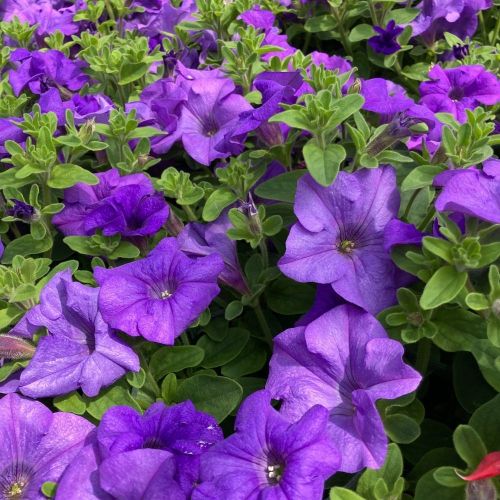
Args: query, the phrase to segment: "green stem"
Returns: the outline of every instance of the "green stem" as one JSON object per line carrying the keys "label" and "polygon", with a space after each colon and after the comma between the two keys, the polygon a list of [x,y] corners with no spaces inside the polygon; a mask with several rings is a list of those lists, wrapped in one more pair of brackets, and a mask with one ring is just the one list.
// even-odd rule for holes
{"label": "green stem", "polygon": [[500,16],[498,16],[494,31],[493,31],[492,35],[491,44],[494,45],[496,44],[496,41],[500,32]]}
{"label": "green stem", "polygon": [[379,25],[378,17],[372,1],[373,0],[368,0],[368,4],[372,21],[374,25]]}
{"label": "green stem", "polygon": [[482,39],[484,44],[488,46],[489,41],[486,29],[484,18],[482,11],[480,11],[479,14],[479,19],[481,34]]}
{"label": "green stem", "polygon": [[20,238],[21,236],[21,235],[20,231],[15,222],[13,222],[11,226],[11,228],[16,238]]}
{"label": "green stem", "polygon": [[335,18],[337,22],[337,25],[343,46],[347,53],[352,56],[352,47],[351,43],[348,38],[347,33],[345,29],[343,24],[343,20],[340,14],[336,8],[332,8],[332,13]]}
{"label": "green stem", "polygon": [[108,15],[111,20],[115,21],[115,17],[113,9],[109,0],[104,0],[105,5]]}
{"label": "green stem", "polygon": [[269,266],[269,256],[266,241],[267,240],[263,237],[260,242],[259,244],[259,248],[263,259],[264,267],[266,270]]}
{"label": "green stem", "polygon": [[431,352],[432,348],[432,343],[428,338],[424,338],[420,340],[418,346],[415,367],[416,370],[423,375],[425,375],[427,371],[430,359]]}
{"label": "green stem", "polygon": [[254,306],[254,310],[256,314],[257,319],[262,330],[264,334],[265,339],[272,351],[273,345],[273,341],[274,337],[265,317],[259,302],[257,301]]}
{"label": "green stem", "polygon": [[417,228],[421,231],[425,230],[425,229],[434,216],[435,212],[435,207],[431,206],[428,211],[425,217],[421,223]]}
{"label": "green stem", "polygon": [[196,215],[190,206],[186,205],[182,205],[182,207],[187,216],[189,221],[195,221],[198,219]]}
{"label": "green stem", "polygon": [[408,220],[408,216],[411,208],[418,195],[421,191],[422,188],[420,188],[415,190],[410,198],[403,214],[403,219]]}

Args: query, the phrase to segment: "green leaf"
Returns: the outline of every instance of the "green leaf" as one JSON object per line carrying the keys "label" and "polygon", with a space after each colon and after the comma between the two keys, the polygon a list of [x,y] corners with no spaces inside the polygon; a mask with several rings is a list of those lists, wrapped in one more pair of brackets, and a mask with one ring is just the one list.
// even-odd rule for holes
{"label": "green leaf", "polygon": [[458,476],[455,468],[450,466],[439,467],[439,468],[435,470],[433,476],[436,482],[443,486],[450,488],[463,487],[465,481]]}
{"label": "green leaf", "polygon": [[227,321],[231,321],[239,316],[240,316],[243,311],[243,305],[240,301],[236,300],[231,302],[226,306],[224,316]]}
{"label": "green leaf", "polygon": [[458,454],[471,469],[475,469],[488,452],[481,438],[475,429],[468,425],[459,425],[454,432],[453,437],[455,448]]}
{"label": "green leaf", "polygon": [[318,16],[307,19],[304,26],[305,30],[311,33],[323,32],[328,31],[334,30],[337,26],[337,22],[332,15],[321,15],[323,16]]}
{"label": "green leaf", "polygon": [[405,178],[401,185],[402,192],[403,191],[413,190],[432,185],[434,180],[435,176],[442,172],[445,168],[441,165],[420,165],[411,170],[409,174]]}
{"label": "green leaf", "polygon": [[263,343],[255,338],[250,338],[245,347],[236,358],[222,367],[221,371],[224,376],[234,379],[260,371],[265,366],[267,359],[267,352]]}
{"label": "green leaf", "polygon": [[178,384],[176,375],[173,373],[169,373],[164,379],[161,386],[161,394],[162,398],[167,405],[169,405],[175,402],[177,391]]}
{"label": "green leaf", "polygon": [[368,24],[359,24],[354,26],[352,30],[350,31],[349,36],[349,41],[354,42],[365,40],[372,37],[376,34],[372,26]]}
{"label": "green leaf", "polygon": [[302,314],[308,311],[312,305],[314,298],[314,289],[311,285],[303,283],[299,283],[283,276],[281,276],[268,286],[265,293],[268,306],[273,311],[279,314],[288,315],[295,315]]}
{"label": "green leaf", "polygon": [[87,406],[87,412],[93,417],[98,420],[100,420],[106,411],[113,406],[129,406],[138,410],[140,410],[140,406],[138,404],[132,397],[126,388],[121,385],[115,385],[110,388],[101,392],[99,395],[93,398],[86,398]]}
{"label": "green leaf", "polygon": [[364,500],[363,497],[352,491],[346,488],[340,487],[335,487],[330,490],[329,497],[330,500]]}
{"label": "green leaf", "polygon": [[432,470],[423,475],[418,481],[415,492],[414,500],[432,500],[436,499],[443,500],[464,500],[465,496],[465,483],[463,484],[463,488],[449,488],[438,483],[434,477],[434,470]]}
{"label": "green leaf", "polygon": [[233,203],[237,200],[236,194],[231,190],[227,188],[219,188],[212,193],[207,200],[203,209],[202,217],[205,221],[209,222],[213,221],[218,218],[221,213],[225,208]]}
{"label": "green leaf", "polygon": [[407,444],[411,443],[417,439],[420,435],[420,425],[412,418],[403,414],[392,414],[384,417],[383,421],[385,430],[389,437],[396,443]]}
{"label": "green leaf", "polygon": [[323,186],[330,186],[335,179],[339,171],[340,165],[344,160],[346,156],[346,151],[340,144],[328,144],[324,150],[319,146],[315,139],[311,139],[308,143],[305,144],[302,151],[308,170],[316,181]]}
{"label": "green leaf", "polygon": [[176,346],[162,347],[153,354],[150,361],[149,367],[156,381],[160,379],[169,373],[175,373],[185,369],[198,366],[202,361],[204,357],[204,351],[199,346],[188,345],[184,346]]}
{"label": "green leaf", "polygon": [[430,252],[444,260],[450,264],[453,260],[452,251],[454,246],[448,241],[440,238],[425,236],[422,241],[423,247]]}
{"label": "green leaf", "polygon": [[443,266],[435,272],[431,278],[427,283],[420,299],[420,306],[425,310],[433,309],[452,301],[461,291],[465,286],[467,279],[467,273],[458,271],[452,266]]}
{"label": "green leaf", "polygon": [[200,374],[189,378],[182,381],[178,388],[176,398],[178,402],[191,400],[198,410],[208,413],[215,417],[218,422],[222,422],[237,406],[242,398],[243,390],[240,384],[228,378]]}
{"label": "green leaf", "polygon": [[13,258],[17,255],[25,256],[43,253],[52,247],[52,240],[48,237],[41,240],[35,240],[30,233],[17,238],[9,243],[6,247],[1,261],[6,264],[10,264]]}
{"label": "green leaf", "polygon": [[129,372],[127,373],[126,378],[127,382],[133,387],[137,389],[139,389],[143,387],[146,381],[146,373],[143,368],[140,368],[139,372]]}
{"label": "green leaf", "polygon": [[145,75],[148,70],[150,65],[146,63],[142,62],[133,63],[131,62],[126,62],[121,66],[119,74],[119,85],[125,85],[133,82]]}
{"label": "green leaf", "polygon": [[420,9],[414,8],[405,8],[401,9],[395,9],[390,11],[387,15],[386,22],[393,20],[399,25],[404,25],[410,22],[421,12]]}
{"label": "green leaf", "polygon": [[240,328],[230,328],[228,333],[221,342],[214,341],[208,336],[204,336],[199,339],[196,345],[205,351],[205,356],[201,364],[205,368],[214,368],[222,366],[236,358],[243,349],[249,340],[250,334],[247,330]]}
{"label": "green leaf", "polygon": [[262,198],[286,202],[293,203],[295,196],[298,180],[307,172],[304,170],[297,170],[285,173],[272,178],[255,187],[255,194]]}
{"label": "green leaf", "polygon": [[87,404],[86,402],[78,392],[74,391],[70,393],[62,396],[55,397],[53,401],[54,406],[61,411],[66,412],[73,413],[78,415],[82,415],[86,412]]}
{"label": "green leaf", "polygon": [[280,122],[284,123],[293,128],[304,130],[309,130],[312,125],[307,119],[304,115],[305,111],[301,110],[290,110],[284,111],[273,116],[268,121],[272,123],[276,122]]}
{"label": "green leaf", "polygon": [[83,168],[77,165],[69,164],[61,164],[51,168],[50,175],[47,185],[52,188],[59,189],[63,189],[74,186],[76,183],[81,182],[90,185],[94,185],[98,184],[99,180],[94,174]]}
{"label": "green leaf", "polygon": [[470,425],[477,431],[489,452],[500,450],[500,436],[498,424],[500,421],[500,395],[497,395],[491,400],[483,405],[474,412],[469,422]]}
{"label": "green leaf", "polygon": [[128,241],[122,240],[119,244],[108,256],[111,259],[134,259],[140,255],[140,250],[132,243]]}
{"label": "green leaf", "polygon": [[47,481],[42,484],[41,488],[42,494],[48,498],[54,498],[56,494],[57,487],[57,483],[55,482]]}

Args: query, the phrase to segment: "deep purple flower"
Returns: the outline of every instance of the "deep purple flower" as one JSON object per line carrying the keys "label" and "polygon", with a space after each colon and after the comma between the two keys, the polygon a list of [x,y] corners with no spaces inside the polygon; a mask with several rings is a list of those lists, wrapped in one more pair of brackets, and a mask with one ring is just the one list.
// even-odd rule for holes
{"label": "deep purple flower", "polygon": [[394,20],[391,20],[387,25],[385,29],[379,26],[374,26],[373,29],[379,34],[368,39],[368,43],[374,52],[385,55],[389,55],[394,53],[401,49],[401,45],[397,41],[397,37],[402,33],[404,28],[397,26]]}
{"label": "deep purple flower", "polygon": [[175,338],[181,334],[203,311],[220,291],[216,281],[224,266],[222,259],[218,254],[212,254],[205,257],[191,258],[185,255],[179,248],[179,244],[175,238],[165,238],[148,257],[112,269],[96,268],[94,272],[96,280],[101,287],[99,297],[99,306],[105,320],[113,327],[133,336],[142,336],[151,341],[166,344],[173,344]]}
{"label": "deep purple flower", "polygon": [[449,32],[464,40],[467,36],[472,37],[476,31],[477,27],[477,15],[479,11],[489,8],[492,4],[491,0],[424,0],[417,6],[421,9],[421,13],[410,23],[412,30],[413,36],[419,36],[427,46],[431,46],[438,40],[442,38],[445,32]]}
{"label": "deep purple flower", "polygon": [[21,373],[19,390],[25,395],[36,398],[66,394],[79,388],[89,397],[96,396],[102,388],[110,385],[120,378],[128,371],[138,371],[140,367],[138,357],[131,348],[121,341],[103,320],[97,305],[99,290],[71,281],[71,271],[67,269],[56,274],[42,290],[39,305],[31,309],[11,331],[10,334],[28,338],[41,328],[47,328],[47,335],[42,337],[39,341],[34,355],[27,367]]}
{"label": "deep purple flower", "polygon": [[393,219],[386,225],[384,232],[384,247],[387,251],[391,251],[394,246],[403,245],[420,245],[425,234],[420,231],[412,224],[406,223],[398,219]]}
{"label": "deep purple flower", "polygon": [[[175,500],[188,498],[194,486],[199,480],[200,456],[216,443],[223,439],[223,434],[216,421],[212,416],[197,411],[191,401],[187,401],[167,408],[163,402],[155,403],[142,415],[130,407],[116,406],[107,411],[98,428],[95,442],[87,446],[67,469],[59,485],[57,498],[97,498],[101,499],[116,498],[167,498]],[[133,474],[123,474],[127,470],[133,471]]]}
{"label": "deep purple flower", "polygon": [[[312,408],[298,421],[292,424],[276,411],[270,404],[270,394],[266,391],[259,391],[246,398],[239,410],[235,425],[236,432],[224,441],[215,445],[202,455],[202,479],[213,484],[218,494],[217,498],[224,498],[238,500],[255,500],[265,498],[271,500],[298,498],[312,500],[321,500],[325,480],[337,470],[339,463],[339,453],[336,447],[329,444],[325,429],[328,417],[328,411],[319,405]],[[196,499],[207,498],[202,493]],[[200,494],[205,487],[202,482]]]}
{"label": "deep purple flower", "polygon": [[75,7],[59,8],[52,0],[4,0],[0,9],[0,17],[5,21],[11,21],[17,17],[20,22],[27,23],[31,25],[37,25],[36,34],[42,39],[46,36],[58,30],[67,36],[72,35],[78,32],[78,26],[73,21],[73,16],[75,12]]}
{"label": "deep purple flower", "polygon": [[288,38],[286,34],[281,34],[278,28],[273,28],[267,30],[265,37],[263,41],[262,46],[270,45],[273,46],[278,47],[282,50],[277,51],[269,52],[263,55],[262,58],[263,61],[268,62],[274,57],[277,57],[282,60],[289,56],[293,55],[298,51],[288,43]]}
{"label": "deep purple flower", "polygon": [[81,71],[86,64],[82,61],[74,61],[67,58],[62,52],[55,50],[50,50],[43,52],[30,52],[25,49],[16,49],[10,56],[10,61],[16,65],[16,69],[9,71],[9,82],[16,96],[17,96],[27,87],[35,94],[42,94],[51,88],[65,88],[71,91],[76,91],[82,88],[84,84],[88,81],[88,77]]}
{"label": "deep purple flower", "polygon": [[7,151],[5,148],[5,141],[11,140],[23,146],[24,146],[27,136],[15,123],[22,121],[20,118],[15,117],[11,118],[0,118],[0,158],[8,155]]}
{"label": "deep purple flower", "polygon": [[180,139],[181,135],[178,124],[182,107],[187,98],[186,90],[176,83],[171,79],[160,79],[145,88],[141,94],[141,100],[127,104],[127,110],[135,109],[138,117],[142,124],[154,126],[166,134],[151,138],[152,151],[157,154],[163,154],[169,151],[173,144]]}
{"label": "deep purple flower", "polygon": [[315,298],[311,307],[295,324],[295,326],[306,326],[326,312],[339,305],[346,303],[332,288],[330,285],[318,284],[316,290]]}
{"label": "deep purple flower", "polygon": [[253,109],[243,96],[234,93],[236,85],[229,79],[215,78],[211,79],[193,80],[189,88],[187,99],[183,106],[178,126],[184,148],[191,157],[203,165],[208,165],[217,158],[224,158],[236,152],[232,149],[236,145],[240,152],[243,148],[242,137],[240,141],[234,134],[240,122],[239,116],[244,112]]}
{"label": "deep purple flower", "polygon": [[16,199],[12,199],[13,204],[14,205],[6,210],[6,215],[14,217],[25,222],[30,222],[35,219],[38,215],[36,209],[32,206],[20,200]]}
{"label": "deep purple flower", "polygon": [[80,125],[93,118],[98,123],[104,123],[107,121],[110,112],[113,108],[113,103],[108,97],[102,94],[89,94],[82,96],[78,94],[74,94],[70,101],[70,108],[73,111],[75,124]]}
{"label": "deep purple flower", "polygon": [[496,224],[500,224],[500,160],[491,160],[485,163],[482,171],[472,168],[453,171],[454,175],[448,175],[447,170],[435,178],[435,185],[443,185],[442,190],[435,203],[435,207],[439,211],[457,212],[475,217]]}
{"label": "deep purple flower", "polygon": [[206,224],[197,223],[193,222],[188,224],[178,236],[179,248],[188,255],[194,257],[206,256],[217,253],[224,259],[224,268],[219,276],[219,281],[231,287],[243,294],[250,292],[245,279],[238,259],[235,241],[230,239],[227,235],[227,230],[233,226],[226,215],[222,215],[216,221]]}
{"label": "deep purple flower", "polygon": [[390,167],[382,167],[375,169],[365,169],[352,174],[341,172],[331,187],[320,187],[308,174],[299,180],[294,208],[298,221],[291,229],[286,244],[286,252],[278,264],[283,273],[296,281],[331,284],[333,290],[346,300],[354,303],[375,314],[394,303],[396,299],[395,292],[405,278],[396,267],[384,247],[384,230],[389,221],[396,217],[399,209],[399,198],[394,169]]}
{"label": "deep purple flower", "polygon": [[500,83],[497,77],[480,65],[466,66],[444,69],[437,65],[428,72],[431,80],[420,84],[421,103],[434,112],[444,112],[453,114],[456,119],[462,123],[466,121],[466,109],[473,109],[482,105],[494,105],[500,102]]}
{"label": "deep purple flower", "polygon": [[53,413],[41,403],[27,399],[11,393],[0,400],[0,476],[0,497],[6,499],[19,499],[42,500],[47,497],[41,492],[41,486],[48,481],[57,482],[67,466],[84,446],[86,439],[94,426],[82,417],[69,413],[58,412]]}
{"label": "deep purple flower", "polygon": [[270,11],[262,9],[260,5],[256,4],[251,9],[241,13],[239,17],[245,24],[253,26],[259,29],[270,29],[274,25],[275,19],[275,15]]}
{"label": "deep purple flower", "polygon": [[118,193],[118,198],[120,189],[125,187],[132,186],[139,192],[150,195],[154,195],[154,189],[151,182],[146,175],[140,173],[120,176],[118,169],[111,169],[105,172],[96,174],[100,182],[96,185],[89,185],[82,183],[78,183],[74,186],[64,191],[64,200],[65,208],[53,217],[52,221],[64,235],[91,235],[95,226],[95,222],[92,223],[92,228],[87,227],[87,222],[95,210],[100,207],[102,203],[106,203],[108,199]]}
{"label": "deep purple flower", "polygon": [[421,375],[402,361],[404,350],[400,343],[389,338],[380,323],[370,314],[351,304],[337,306],[308,325],[287,330],[275,338],[274,352],[270,362],[270,373],[266,386],[273,397],[282,400],[281,412],[286,418],[297,421],[315,405],[322,405],[329,410],[328,434],[331,441],[342,453],[341,471],[355,472],[365,467],[378,468],[384,463],[387,447],[387,439],[375,402],[379,399],[394,399],[414,391],[420,383]]}
{"label": "deep purple flower", "polygon": [[120,235],[127,238],[152,236],[158,232],[166,221],[169,214],[169,208],[162,194],[157,192],[151,193],[150,186],[132,184],[116,189],[113,194],[95,206],[87,216],[85,222],[85,234],[91,234],[98,230],[102,230],[102,234],[106,236]]}
{"label": "deep purple flower", "polygon": [[363,80],[361,88],[361,95],[365,98],[365,102],[363,106],[365,110],[377,113],[383,116],[391,116],[396,113],[404,111],[413,104],[413,100],[407,96],[404,88],[388,80],[381,78],[373,78],[375,79]]}
{"label": "deep purple flower", "polygon": [[[154,37],[162,33],[170,33],[175,34],[175,29],[177,25],[183,21],[194,20],[193,14],[197,8],[195,0],[182,0],[179,6],[173,5],[171,0],[162,0],[158,2],[136,1],[136,6],[141,6],[146,7],[145,12],[132,15],[131,19],[126,22],[127,29],[132,30],[136,29],[142,34],[149,37]],[[180,2],[173,2],[177,4]]]}

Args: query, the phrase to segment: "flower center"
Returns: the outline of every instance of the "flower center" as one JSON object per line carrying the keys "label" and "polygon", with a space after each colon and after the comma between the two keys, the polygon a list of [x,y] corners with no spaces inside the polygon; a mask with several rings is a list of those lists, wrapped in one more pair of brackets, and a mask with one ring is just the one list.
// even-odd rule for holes
{"label": "flower center", "polygon": [[23,463],[16,463],[9,467],[0,474],[0,498],[4,498],[10,500],[22,500],[25,496],[26,491],[31,475],[30,468],[25,466]]}
{"label": "flower center", "polygon": [[355,243],[353,241],[349,240],[342,240],[341,242],[337,243],[337,249],[338,249],[340,253],[347,254],[351,254],[355,247]]}
{"label": "flower center", "polygon": [[157,436],[151,436],[145,440],[143,445],[142,448],[144,449],[148,448],[149,449],[164,449],[165,447],[161,439]]}
{"label": "flower center", "polygon": [[450,91],[448,95],[450,99],[454,100],[452,101],[457,101],[461,100],[464,96],[464,94],[463,89],[457,87],[453,87]]}
{"label": "flower center", "polygon": [[269,484],[274,485],[278,484],[282,477],[284,470],[284,466],[280,464],[271,464],[273,465],[268,465],[266,470],[266,474]]}
{"label": "flower center", "polygon": [[172,294],[169,290],[165,290],[160,293],[160,298],[163,299],[171,298]]}

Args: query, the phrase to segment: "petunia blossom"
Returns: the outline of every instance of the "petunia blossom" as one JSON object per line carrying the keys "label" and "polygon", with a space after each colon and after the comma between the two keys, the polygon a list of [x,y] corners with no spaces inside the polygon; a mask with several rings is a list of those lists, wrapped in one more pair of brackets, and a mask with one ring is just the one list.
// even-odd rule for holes
{"label": "petunia blossom", "polygon": [[438,211],[456,212],[478,218],[496,224],[500,224],[500,160],[490,160],[484,163],[482,171],[472,168],[462,170],[452,171],[455,175],[448,175],[448,170],[436,177],[434,181],[435,185],[442,185],[442,190],[434,204]]}
{"label": "petunia blossom", "polygon": [[368,40],[368,45],[372,48],[374,52],[385,55],[389,55],[394,53],[401,49],[401,45],[397,41],[397,37],[403,32],[403,28],[396,25],[395,21],[391,20],[387,25],[385,29],[379,26],[374,26],[374,30],[378,34]]}
{"label": "petunia blossom", "polygon": [[132,349],[119,339],[102,318],[97,306],[98,289],[82,285],[71,280],[71,271],[67,269],[56,274],[41,291],[40,304],[31,309],[9,333],[28,339],[41,328],[47,328],[47,334],[39,340],[34,354],[28,365],[20,375],[19,390],[25,395],[35,398],[62,395],[80,388],[88,396],[92,397],[97,395],[103,387],[107,387],[119,379],[128,371],[139,371],[139,358]]}
{"label": "petunia blossom", "polygon": [[356,304],[375,314],[394,303],[396,299],[396,289],[405,282],[407,276],[396,268],[384,246],[384,231],[387,224],[397,216],[400,201],[396,183],[395,170],[387,166],[350,173],[340,172],[334,183],[328,187],[319,186],[308,174],[299,180],[294,208],[298,221],[291,229],[286,244],[286,252],[278,264],[283,273],[296,281],[330,284],[335,292],[348,301]]}
{"label": "petunia blossom", "polygon": [[436,64],[429,72],[430,81],[422,82],[420,86],[421,103],[435,113],[440,112],[449,113],[462,123],[466,121],[466,109],[473,109],[482,105],[491,106],[500,103],[500,81],[495,75],[487,71],[482,65],[462,66],[444,69]]}
{"label": "petunia blossom", "polygon": [[335,307],[307,325],[287,330],[276,337],[273,355],[270,362],[270,373],[266,387],[274,398],[282,401],[280,412],[291,421],[299,421],[314,405],[321,405],[329,409],[328,436],[342,453],[341,472],[356,472],[364,467],[379,468],[384,463],[387,447],[387,440],[382,422],[375,404],[377,399],[394,399],[414,391],[419,386],[421,375],[402,361],[404,349],[400,343],[389,338],[380,323],[370,314],[350,304]]}
{"label": "petunia blossom", "polygon": [[190,258],[180,250],[178,241],[174,238],[165,238],[148,257],[112,269],[96,268],[94,272],[95,279],[101,287],[99,295],[99,308],[105,320],[112,326],[132,336],[142,336],[150,341],[173,345],[174,340],[196,319],[217,295],[220,290],[217,284],[217,278],[225,266],[218,253],[198,258]]}
{"label": "petunia blossom", "polygon": [[[215,444],[223,439],[222,431],[213,417],[197,410],[190,401],[167,407],[162,401],[149,407],[143,415],[130,407],[122,406],[112,407],[105,413],[97,430],[94,441],[88,444],[70,465],[61,480],[56,498],[96,498],[100,499],[121,498],[167,498],[171,500],[182,500],[190,497],[191,492],[200,479],[200,457]],[[128,470],[134,474],[123,474]]]}
{"label": "petunia blossom", "polygon": [[11,393],[0,400],[0,498],[5,499],[19,499],[42,500],[46,498],[40,489],[45,482],[57,482],[67,466],[81,450],[94,426],[84,418],[70,413],[59,412],[53,413],[41,403]]}
{"label": "petunia blossom", "polygon": [[243,274],[237,255],[236,242],[227,236],[227,230],[232,226],[227,215],[222,215],[216,221],[206,224],[192,222],[187,225],[178,236],[178,240],[180,249],[190,256],[197,257],[217,253],[222,256],[224,263],[224,268],[219,276],[219,280],[223,283],[234,288],[242,294],[249,293],[249,289]]}
{"label": "petunia blossom", "polygon": [[[271,500],[299,499],[321,500],[325,480],[336,471],[339,464],[339,452],[335,446],[329,443],[325,430],[329,412],[318,404],[308,411],[295,423],[291,423],[274,409],[270,404],[271,394],[266,391],[259,391],[246,398],[239,410],[235,425],[236,433],[211,448],[201,456],[201,475],[203,480],[211,484],[218,493],[215,498],[241,500],[255,500],[265,498]],[[203,481],[197,493],[195,489],[194,499],[208,498],[204,493],[206,486]]]}

